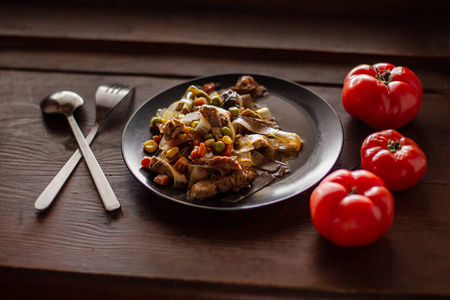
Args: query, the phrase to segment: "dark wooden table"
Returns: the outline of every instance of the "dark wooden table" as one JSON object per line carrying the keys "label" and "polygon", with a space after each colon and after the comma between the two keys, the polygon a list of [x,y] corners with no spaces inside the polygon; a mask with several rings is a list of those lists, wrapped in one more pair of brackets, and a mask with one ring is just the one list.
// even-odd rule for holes
{"label": "dark wooden table", "polygon": [[[136,1],[132,3],[105,1],[18,2],[0,6],[0,299],[333,299],[450,298],[450,292],[450,73],[449,4],[418,1],[380,1],[371,5],[356,2],[308,1],[250,1],[237,5],[229,2],[175,1],[171,7],[161,1]],[[228,212],[197,209],[159,198],[136,181],[124,164],[121,152],[122,132],[133,112],[151,97],[164,90],[191,78],[222,73],[257,73],[283,78],[301,84],[326,100],[338,114],[344,130],[344,150],[333,169],[360,169],[359,149],[364,138],[373,131],[345,112],[341,102],[342,84],[347,71],[361,63],[385,61],[410,67],[423,82],[424,96],[420,113],[412,122],[398,130],[419,144],[428,157],[429,167],[423,179],[411,189],[395,193],[395,220],[387,235],[372,245],[358,248],[341,248],[322,238],[312,224],[309,211],[310,190],[280,203],[252,210]],[[39,108],[40,100],[55,90],[68,89],[80,93],[87,100],[76,116],[84,134],[90,130],[95,118],[94,94],[99,84],[116,82],[137,87],[134,99],[123,103],[110,115],[91,147],[123,206],[121,212],[112,215],[105,212],[85,163],[81,162],[49,210],[39,214],[33,203],[78,146],[65,119],[44,117]]]}

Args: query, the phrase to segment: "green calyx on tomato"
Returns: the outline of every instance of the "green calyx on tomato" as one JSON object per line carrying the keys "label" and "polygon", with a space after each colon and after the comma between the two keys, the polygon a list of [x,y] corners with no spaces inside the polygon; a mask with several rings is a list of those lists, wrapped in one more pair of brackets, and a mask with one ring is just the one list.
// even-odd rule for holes
{"label": "green calyx on tomato", "polygon": [[388,70],[387,70],[383,72],[378,69],[374,64],[373,66],[371,66],[376,72],[375,78],[379,80],[385,84],[386,85],[388,85],[392,80],[391,72]]}
{"label": "green calyx on tomato", "polygon": [[401,146],[399,141],[394,141],[389,139],[387,143],[387,148],[390,152],[395,153],[401,149]]}
{"label": "green calyx on tomato", "polygon": [[413,140],[404,136],[396,130],[385,130],[371,134],[367,137],[362,144],[360,153],[362,168],[372,172],[379,176],[384,182],[389,190],[394,191],[404,190],[413,186],[418,183],[425,173],[427,166],[427,160],[425,154]]}
{"label": "green calyx on tomato", "polygon": [[341,169],[332,173],[322,180],[320,184],[313,191],[310,198],[310,208],[312,220],[316,228],[321,235],[340,246],[361,246],[370,244],[385,235],[391,226],[394,214],[394,200],[392,194],[387,190],[383,181],[377,176],[371,172],[364,170],[349,171]]}

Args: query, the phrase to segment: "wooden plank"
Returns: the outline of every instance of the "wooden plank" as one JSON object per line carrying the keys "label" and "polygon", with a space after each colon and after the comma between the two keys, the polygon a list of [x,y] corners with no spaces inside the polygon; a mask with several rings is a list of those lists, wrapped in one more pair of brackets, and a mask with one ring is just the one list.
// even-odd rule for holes
{"label": "wooden plank", "polygon": [[[45,295],[45,299],[95,299],[102,298],[114,300],[131,299],[154,299],[167,300],[181,299],[185,300],[214,299],[220,300],[231,299],[253,300],[262,299],[295,299],[299,300],[326,299],[330,298],[339,300],[354,299],[378,300],[380,296],[369,293],[346,293],[342,292],[338,294],[326,291],[279,289],[262,287],[229,285],[223,285],[214,283],[194,282],[185,281],[181,282],[173,282],[165,280],[148,280],[110,276],[79,274],[30,270],[6,270],[0,267],[0,285],[3,294],[16,300],[33,298],[37,295]],[[385,294],[382,299],[414,299],[414,298]]]}
{"label": "wooden plank", "polygon": [[[7,213],[0,214],[0,239],[1,243],[0,262],[1,267],[135,278],[146,280],[166,280],[172,283],[200,282],[232,286],[255,286],[272,289],[327,291],[351,293],[401,295],[450,296],[450,289],[448,285],[450,224],[448,220],[449,202],[443,198],[450,193],[450,178],[446,164],[450,141],[440,138],[448,132],[449,95],[424,94],[424,108],[413,122],[402,129],[403,133],[415,139],[423,148],[429,159],[429,171],[418,185],[407,191],[396,193],[396,217],[392,228],[386,237],[371,246],[357,249],[339,248],[319,236],[310,220],[308,202],[310,191],[278,204],[256,210],[231,213],[206,211],[187,207],[161,199],[145,189],[129,174],[122,160],[120,150],[121,133],[131,113],[151,96],[183,80],[146,77],[66,74],[14,71],[0,71],[0,98],[5,109],[0,112],[1,151],[0,162],[0,210]],[[97,86],[106,81],[114,81],[137,86],[136,98],[115,115],[94,143],[92,148],[122,203],[122,212],[114,217],[105,213],[85,165],[81,164],[51,209],[43,214],[36,214],[33,208],[34,201],[76,146],[67,128],[53,128],[63,120],[43,120],[39,110],[39,102],[47,93],[60,88],[72,89],[86,96],[87,103],[78,117],[85,132],[92,124],[94,116],[93,95]],[[345,132],[344,150],[335,168],[359,168],[359,148],[362,141],[371,131],[364,124],[346,115],[340,103],[341,88],[311,86],[312,90],[329,102],[338,113]]]}
{"label": "wooden plank", "polygon": [[[413,57],[417,60],[423,59],[441,60],[441,64],[448,65],[450,44],[447,38],[447,28],[436,18],[424,18],[408,20],[385,17],[378,15],[345,16],[335,15],[313,15],[284,12],[275,13],[262,11],[255,13],[232,10],[211,10],[161,9],[157,7],[129,5],[111,5],[85,6],[80,3],[59,5],[55,3],[34,5],[28,4],[5,5],[0,12],[0,37],[9,43],[20,44],[29,44],[46,46],[52,44],[80,48],[98,47],[103,48],[111,45],[130,50],[146,50],[159,47],[176,53],[194,46],[210,46],[212,50],[218,50],[232,52],[234,48],[238,49],[237,53],[242,53],[241,49],[253,49],[266,55],[268,50],[278,50],[284,55],[296,55],[311,52],[327,55],[339,54],[348,55],[353,54],[399,56]],[[199,47],[193,47],[191,51],[196,51]]]}
{"label": "wooden plank", "polygon": [[251,58],[241,60],[230,57],[218,57],[207,53],[203,56],[193,55],[181,55],[142,53],[125,53],[60,50],[12,49],[0,49],[0,69],[32,70],[95,74],[106,74],[184,78],[189,78],[228,73],[244,73],[263,74],[292,80],[302,84],[323,85],[341,87],[347,73],[358,64],[365,63],[371,64],[381,61],[388,61],[396,65],[405,65],[412,69],[420,79],[425,92],[432,93],[449,93],[450,75],[445,70],[431,66],[415,66],[415,62],[402,58],[392,58],[377,56],[363,57],[354,57],[347,63],[338,62],[326,63],[326,60],[299,60],[295,59],[271,60]]}
{"label": "wooden plank", "polygon": [[[312,13],[317,14],[363,15],[373,16],[379,14],[381,10],[383,15],[390,18],[394,17],[403,19],[420,16],[425,18],[438,16],[449,9],[448,3],[435,0],[430,0],[426,6],[422,6],[420,12],[416,8],[423,4],[420,0],[411,0],[406,3],[401,0],[380,0],[376,2],[363,2],[356,0],[348,0],[342,3],[337,3],[332,0],[319,0],[314,2],[302,0],[283,0],[275,3],[269,0],[248,0],[238,6],[231,0],[226,0],[213,2],[205,0],[192,0],[188,2],[181,0],[163,1],[165,0],[123,0],[119,1],[113,0],[71,0],[72,3],[83,3],[109,5],[120,3],[132,6],[141,5],[150,5],[155,9],[159,8],[180,10],[181,9],[196,9],[198,12],[206,9],[248,11],[256,13],[263,11],[267,11],[278,13],[287,11]],[[61,1],[55,0],[44,0],[43,3],[56,3]],[[14,3],[26,3],[32,2],[28,0],[18,0]]]}

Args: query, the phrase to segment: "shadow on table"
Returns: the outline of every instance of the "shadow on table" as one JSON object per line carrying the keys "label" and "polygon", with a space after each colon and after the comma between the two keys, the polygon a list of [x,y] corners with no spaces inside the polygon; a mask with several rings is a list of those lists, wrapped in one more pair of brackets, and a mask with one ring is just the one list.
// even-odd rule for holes
{"label": "shadow on table", "polygon": [[272,234],[279,234],[287,231],[294,235],[300,230],[305,230],[305,222],[312,226],[309,209],[309,193],[307,192],[293,197],[284,201],[266,206],[238,211],[222,211],[198,208],[184,205],[158,197],[150,191],[144,190],[135,198],[136,206],[136,212],[140,214],[144,214],[149,218],[154,218],[172,230],[178,235],[187,235],[205,239],[214,238],[214,239],[221,238],[225,239],[241,237],[249,237],[253,238],[266,237]]}
{"label": "shadow on table", "polygon": [[315,255],[312,264],[321,276],[320,280],[323,285],[334,285],[351,289],[383,289],[390,288],[395,289],[395,284],[392,280],[394,271],[395,254],[392,248],[390,238],[386,236],[372,244],[361,247],[342,247],[338,246],[318,235],[315,241],[314,249]]}

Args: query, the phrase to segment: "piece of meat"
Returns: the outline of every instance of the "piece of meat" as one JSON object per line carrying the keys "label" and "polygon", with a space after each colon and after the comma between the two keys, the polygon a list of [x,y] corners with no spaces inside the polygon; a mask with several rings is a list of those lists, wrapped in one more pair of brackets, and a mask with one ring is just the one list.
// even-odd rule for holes
{"label": "piece of meat", "polygon": [[165,138],[167,140],[175,138],[184,128],[184,123],[178,120],[179,119],[172,118],[164,124],[165,125],[161,128]]}
{"label": "piece of meat", "polygon": [[241,116],[248,116],[253,118],[262,119],[262,118],[259,114],[252,110],[247,108],[248,109],[243,110],[241,114]]}
{"label": "piece of meat", "polygon": [[220,132],[220,128],[218,127],[211,127],[211,129],[210,129],[213,135],[216,140],[221,140],[223,137],[222,133]]}
{"label": "piece of meat", "polygon": [[164,174],[170,177],[171,178],[173,178],[173,175],[170,169],[165,163],[163,160],[156,156],[152,156],[151,159],[150,163],[148,164],[147,168],[157,173]]}
{"label": "piece of meat", "polygon": [[282,129],[280,125],[273,121],[268,120],[260,118],[257,118],[253,121],[259,124],[264,127],[269,127],[280,130]]}
{"label": "piece of meat", "polygon": [[212,106],[202,105],[199,110],[201,114],[205,117],[212,127],[219,127],[221,126],[221,122],[218,114],[218,110],[214,107]]}
{"label": "piece of meat", "polygon": [[228,126],[228,120],[226,116],[222,114],[219,114],[219,117],[221,124],[222,127],[227,126]]}
{"label": "piece of meat", "polygon": [[216,180],[207,179],[199,181],[192,186],[190,190],[190,196],[195,199],[203,200],[215,196],[217,193],[222,192],[234,191],[236,192],[243,188],[248,187],[252,183],[256,176],[256,173],[251,169],[244,169],[246,170],[235,171],[232,173]]}
{"label": "piece of meat", "polygon": [[263,86],[258,84],[252,76],[246,75],[239,78],[235,86],[231,88],[233,90],[242,95],[243,94],[250,94],[252,97],[254,99],[263,95],[266,90],[267,89]]}
{"label": "piece of meat", "polygon": [[234,172],[235,178],[235,183],[234,190],[236,191],[240,189],[244,188],[248,186],[252,183],[256,176],[256,173],[252,170],[254,169],[244,169],[246,170],[238,171]]}
{"label": "piece of meat", "polygon": [[206,165],[217,168],[221,168],[231,170],[241,170],[242,168],[239,163],[236,157],[232,156],[231,157],[225,156],[213,156],[215,157],[207,158],[200,158],[194,161],[193,160],[193,164],[200,165]]}
{"label": "piece of meat", "polygon": [[209,198],[217,194],[217,190],[216,186],[213,181],[209,180],[201,180],[193,185],[190,190],[189,194],[192,198],[201,200]]}
{"label": "piece of meat", "polygon": [[242,104],[240,100],[237,92],[230,89],[228,89],[220,94],[220,96],[223,101],[223,107],[227,109],[233,106],[240,107],[242,106]]}

